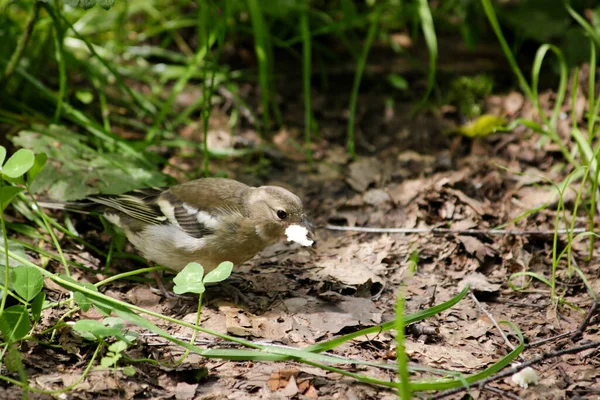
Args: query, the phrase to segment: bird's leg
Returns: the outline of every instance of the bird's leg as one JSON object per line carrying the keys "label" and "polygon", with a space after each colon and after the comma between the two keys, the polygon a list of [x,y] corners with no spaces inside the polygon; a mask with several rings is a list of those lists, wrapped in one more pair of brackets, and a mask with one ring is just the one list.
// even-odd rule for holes
{"label": "bird's leg", "polygon": [[253,304],[252,300],[237,287],[228,282],[219,282],[212,284],[210,283],[206,285],[206,289],[209,294],[209,296],[220,297],[220,294],[224,293],[232,298],[233,302],[237,305],[245,304],[246,305],[251,305]]}
{"label": "bird's leg", "polygon": [[[174,298],[178,298],[178,296],[168,291],[165,287],[163,282],[161,273],[159,273],[159,270],[153,270],[153,275],[157,284],[158,290],[164,297],[172,299]],[[152,288],[153,292],[157,289]],[[155,266],[152,262],[151,266]]]}
{"label": "bird's leg", "polygon": [[157,286],[161,293],[166,297],[169,295],[163,283],[161,275],[158,270],[154,270],[153,273],[153,275],[157,284]]}

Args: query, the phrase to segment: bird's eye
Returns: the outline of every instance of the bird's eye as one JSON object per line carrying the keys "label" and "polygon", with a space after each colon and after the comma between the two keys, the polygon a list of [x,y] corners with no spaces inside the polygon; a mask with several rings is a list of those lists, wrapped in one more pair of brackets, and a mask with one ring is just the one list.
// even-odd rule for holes
{"label": "bird's eye", "polygon": [[284,210],[278,210],[277,213],[278,218],[280,218],[282,220],[286,219],[288,215],[287,214]]}

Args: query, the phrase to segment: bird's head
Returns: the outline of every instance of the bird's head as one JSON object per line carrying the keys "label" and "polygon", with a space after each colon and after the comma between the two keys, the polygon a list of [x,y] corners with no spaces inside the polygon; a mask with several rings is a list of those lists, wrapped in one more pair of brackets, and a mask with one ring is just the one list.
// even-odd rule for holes
{"label": "bird's head", "polygon": [[248,202],[247,206],[249,217],[254,220],[257,234],[260,238],[268,242],[273,242],[280,238],[288,227],[295,224],[305,226],[312,233],[312,228],[304,212],[302,202],[299,197],[284,188],[276,186],[262,186],[257,188],[253,188],[248,198]]}

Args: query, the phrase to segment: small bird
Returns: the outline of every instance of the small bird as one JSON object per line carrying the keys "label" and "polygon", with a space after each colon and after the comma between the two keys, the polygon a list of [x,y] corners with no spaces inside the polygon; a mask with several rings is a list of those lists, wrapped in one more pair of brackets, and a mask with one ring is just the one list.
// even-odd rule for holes
{"label": "small bird", "polygon": [[281,187],[275,186],[252,187],[231,179],[219,178],[201,178],[167,188],[151,188],[139,189],[119,195],[90,195],[84,201],[60,203],[39,202],[42,207],[85,213],[98,213],[123,230],[127,238],[146,259],[179,272],[190,262],[199,262],[207,272],[217,267],[221,262],[230,261],[235,265],[242,264],[279,239],[290,225],[301,225],[312,231],[300,199],[296,195]]}

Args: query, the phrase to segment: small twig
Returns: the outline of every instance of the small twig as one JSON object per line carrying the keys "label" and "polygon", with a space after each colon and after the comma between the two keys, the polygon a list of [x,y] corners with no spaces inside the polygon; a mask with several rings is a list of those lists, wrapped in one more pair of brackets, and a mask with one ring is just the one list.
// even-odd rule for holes
{"label": "small twig", "polygon": [[[528,361],[526,361],[515,367],[505,370],[480,381],[478,384],[482,387],[489,383],[512,375],[528,367],[549,359],[559,357],[568,354],[575,354],[587,350],[600,347],[600,342],[596,341],[594,342],[589,342],[585,344],[544,354]],[[458,387],[460,388],[451,389],[443,392],[431,398],[431,400],[444,398],[457,393],[467,390],[467,387]]]}
{"label": "small twig", "polygon": [[570,331],[551,337],[527,344],[526,347],[527,348],[537,347],[547,343],[550,342],[559,340],[568,337],[572,335],[574,331]]}
{"label": "small twig", "polygon": [[527,236],[541,235],[548,236],[556,233],[561,235],[568,234],[578,234],[587,231],[583,228],[576,228],[572,230],[566,229],[559,229],[550,231],[528,230],[483,229],[464,229],[464,230],[440,228],[387,228],[365,227],[351,227],[327,224],[324,228],[331,230],[356,232],[371,233],[389,233],[412,234],[420,234],[427,233],[445,235],[485,235],[483,234],[500,235]]}
{"label": "small twig", "polygon": [[523,400],[523,398],[507,391],[499,389],[499,388],[492,387],[488,385],[485,385],[482,389],[493,393],[498,394],[504,398],[508,398],[516,400]]}
{"label": "small twig", "polygon": [[484,314],[488,317],[499,332],[501,336],[504,340],[507,345],[507,346],[511,348],[511,350],[515,350],[515,347],[510,341],[503,330],[502,330],[500,326],[494,318],[491,313],[488,312],[486,308],[482,305],[473,293],[474,292],[469,292],[469,294],[472,299],[477,305]]}
{"label": "small twig", "polygon": [[537,304],[525,303],[513,301],[502,299],[491,299],[490,302],[501,304],[504,304],[517,307],[528,308],[535,308],[544,309],[548,307],[548,305],[546,304]]}
{"label": "small twig", "polygon": [[575,342],[579,340],[582,336],[587,327],[594,316],[600,312],[599,306],[600,306],[599,302],[594,301],[588,312],[579,327],[572,336],[571,340]]}

